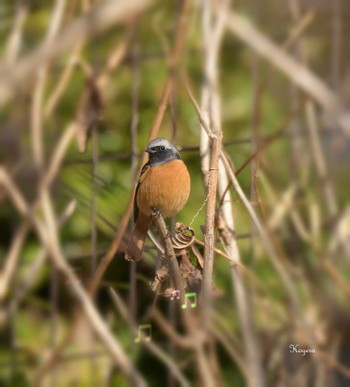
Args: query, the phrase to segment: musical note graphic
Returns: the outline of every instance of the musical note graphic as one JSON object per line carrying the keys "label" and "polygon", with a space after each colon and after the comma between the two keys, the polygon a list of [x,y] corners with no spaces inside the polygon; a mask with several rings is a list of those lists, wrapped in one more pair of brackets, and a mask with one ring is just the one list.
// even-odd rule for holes
{"label": "musical note graphic", "polygon": [[138,335],[134,340],[135,343],[140,343],[140,342],[142,339],[146,341],[151,341],[152,337],[152,329],[151,324],[143,324],[138,327]]}
{"label": "musical note graphic", "polygon": [[[184,304],[181,305],[182,309],[186,309],[187,307],[187,300],[189,300],[190,301],[190,305],[193,309],[194,308],[197,306],[197,294],[194,292],[190,292],[192,293],[186,293],[185,295],[185,299]],[[191,297],[194,300],[192,301],[191,301]]]}
{"label": "musical note graphic", "polygon": [[180,298],[180,290],[173,290],[173,291],[170,298],[172,300],[174,300],[175,297],[178,301]]}

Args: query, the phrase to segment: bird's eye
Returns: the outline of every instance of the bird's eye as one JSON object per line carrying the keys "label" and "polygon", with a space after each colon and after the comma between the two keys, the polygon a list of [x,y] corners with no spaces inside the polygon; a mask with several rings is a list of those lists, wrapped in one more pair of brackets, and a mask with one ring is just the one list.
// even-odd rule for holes
{"label": "bird's eye", "polygon": [[165,150],[165,146],[160,146],[160,150],[163,151]]}

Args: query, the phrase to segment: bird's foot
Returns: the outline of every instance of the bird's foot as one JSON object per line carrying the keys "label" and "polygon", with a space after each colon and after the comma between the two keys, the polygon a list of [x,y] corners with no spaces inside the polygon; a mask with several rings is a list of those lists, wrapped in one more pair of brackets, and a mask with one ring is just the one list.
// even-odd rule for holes
{"label": "bird's foot", "polygon": [[[160,218],[161,216],[161,210],[158,208],[153,208],[152,211],[152,215],[151,215],[154,221],[155,220],[156,220]],[[166,234],[164,238],[164,240],[170,237],[171,234],[170,233],[167,227],[166,230]]]}
{"label": "bird's foot", "polygon": [[161,216],[161,212],[159,208],[153,208],[152,211],[152,217],[154,220],[157,219]]}

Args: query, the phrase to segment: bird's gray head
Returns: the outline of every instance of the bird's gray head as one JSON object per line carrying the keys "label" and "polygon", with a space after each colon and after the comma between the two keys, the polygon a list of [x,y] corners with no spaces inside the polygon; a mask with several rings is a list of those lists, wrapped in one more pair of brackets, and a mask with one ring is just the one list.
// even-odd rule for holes
{"label": "bird's gray head", "polygon": [[146,149],[146,152],[149,153],[149,164],[153,166],[162,165],[167,163],[173,160],[181,159],[178,151],[169,141],[164,138],[159,137],[149,142]]}

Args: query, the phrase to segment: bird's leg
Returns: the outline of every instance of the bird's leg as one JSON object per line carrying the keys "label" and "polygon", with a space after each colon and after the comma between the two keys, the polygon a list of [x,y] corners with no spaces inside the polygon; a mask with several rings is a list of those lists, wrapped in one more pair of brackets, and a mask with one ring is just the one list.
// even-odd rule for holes
{"label": "bird's leg", "polygon": [[[160,218],[161,216],[161,210],[158,208],[152,208],[152,216],[153,220],[156,220]],[[166,230],[166,235],[164,239],[164,240],[168,238],[170,238],[170,232],[167,227]]]}
{"label": "bird's leg", "polygon": [[152,217],[155,221],[157,219],[161,216],[161,212],[159,208],[152,208]]}

